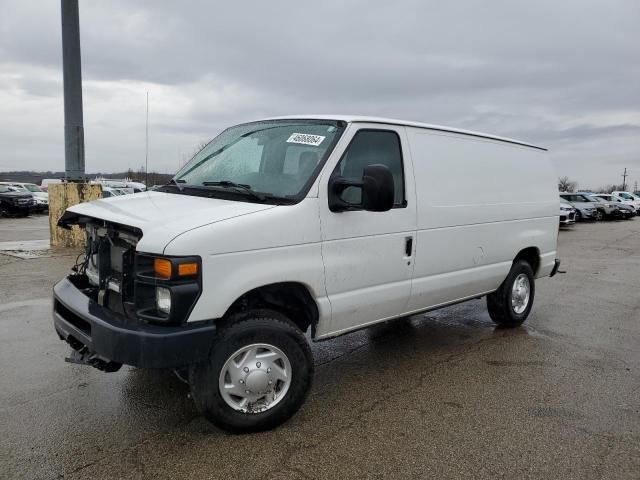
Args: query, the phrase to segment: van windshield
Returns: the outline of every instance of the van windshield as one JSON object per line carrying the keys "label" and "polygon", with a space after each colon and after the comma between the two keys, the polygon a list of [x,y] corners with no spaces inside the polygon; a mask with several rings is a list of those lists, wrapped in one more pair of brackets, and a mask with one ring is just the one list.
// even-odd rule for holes
{"label": "van windshield", "polygon": [[345,128],[343,122],[324,120],[271,120],[240,125],[227,129],[203,148],[175,175],[173,182],[180,187],[196,186],[216,191],[231,190],[236,194],[252,194],[244,196],[249,200],[257,194],[262,196],[294,200],[305,194]]}

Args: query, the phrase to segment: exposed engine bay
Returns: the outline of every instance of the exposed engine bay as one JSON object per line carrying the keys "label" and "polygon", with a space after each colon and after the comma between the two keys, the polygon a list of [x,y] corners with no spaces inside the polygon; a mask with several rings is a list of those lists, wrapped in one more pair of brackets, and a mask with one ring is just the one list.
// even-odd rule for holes
{"label": "exposed engine bay", "polygon": [[77,258],[76,265],[72,268],[74,272],[73,279],[77,286],[88,296],[109,309],[130,318],[135,318],[134,299],[134,277],[136,246],[142,235],[132,229],[96,219],[90,219],[85,217],[80,219],[77,223],[85,228],[86,236],[86,244],[85,251]]}

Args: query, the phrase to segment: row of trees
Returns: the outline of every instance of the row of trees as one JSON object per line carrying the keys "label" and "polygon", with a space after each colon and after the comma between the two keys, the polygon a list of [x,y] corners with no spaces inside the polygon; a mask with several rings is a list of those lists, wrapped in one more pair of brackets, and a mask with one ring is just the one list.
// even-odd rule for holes
{"label": "row of trees", "polygon": [[[578,191],[578,187],[579,185],[577,181],[572,180],[567,176],[563,176],[558,178],[558,187],[559,191],[564,192],[573,192]],[[629,185],[623,187],[622,184],[613,184],[609,185],[605,185],[598,188],[585,188],[581,190],[588,191],[592,191],[598,193],[609,193],[613,191],[623,191],[626,189],[630,188]]]}
{"label": "row of trees", "polygon": [[[0,181],[7,181],[33,183],[40,185],[43,179],[63,179],[65,175],[64,171],[57,172],[49,171],[45,172],[25,171],[9,171],[5,172],[0,172]],[[122,179],[126,177],[133,181],[141,182],[145,183],[146,175],[142,166],[137,172],[132,169],[123,172],[101,173],[94,173],[86,175],[89,179],[100,178]],[[165,184],[172,178],[173,174],[166,174],[155,172],[148,172],[149,186]]]}

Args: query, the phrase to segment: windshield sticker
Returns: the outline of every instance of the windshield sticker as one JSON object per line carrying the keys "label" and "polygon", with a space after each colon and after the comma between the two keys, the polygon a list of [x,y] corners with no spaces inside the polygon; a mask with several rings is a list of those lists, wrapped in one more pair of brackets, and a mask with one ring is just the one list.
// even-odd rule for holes
{"label": "windshield sticker", "polygon": [[324,136],[308,134],[298,133],[293,133],[286,142],[289,143],[293,143],[309,145],[314,146],[319,146],[326,137]]}

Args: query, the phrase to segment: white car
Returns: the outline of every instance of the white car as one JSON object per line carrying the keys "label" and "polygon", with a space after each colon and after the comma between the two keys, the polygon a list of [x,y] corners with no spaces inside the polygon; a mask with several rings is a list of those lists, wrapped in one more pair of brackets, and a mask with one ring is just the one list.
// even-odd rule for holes
{"label": "white car", "polygon": [[42,179],[40,187],[43,191],[47,192],[49,185],[63,183],[63,180],[58,178],[59,179]]}
{"label": "white car", "polygon": [[576,210],[571,203],[565,200],[561,197],[560,200],[560,206],[559,221],[560,225],[564,226],[568,226],[572,225],[576,223]]}
{"label": "white car", "polygon": [[131,194],[135,193],[134,188],[127,185],[127,183],[123,181],[106,179],[99,178],[94,180],[90,181],[91,184],[100,184],[104,187],[107,187],[113,190],[117,190],[119,194]]}
{"label": "white car", "polygon": [[[54,323],[57,334],[74,348],[73,360],[113,372],[123,364],[154,368],[188,368],[191,391],[198,410],[216,425],[236,433],[273,428],[294,414],[304,401],[311,382],[314,361],[304,332],[317,342],[374,324],[485,296],[490,317],[499,325],[514,327],[524,323],[533,305],[536,279],[555,275],[559,265],[556,253],[559,223],[556,175],[545,149],[510,139],[444,127],[388,119],[342,116],[309,116],[271,119],[230,127],[202,149],[167,184],[154,191],[93,201],[70,207],[60,220],[59,226],[83,225],[87,235],[87,250],[77,269],[54,287]],[[452,171],[460,193],[450,196]]]}
{"label": "white car", "polygon": [[112,197],[124,195],[125,194],[118,189],[102,185],[102,198],[110,198]]}
{"label": "white car", "polygon": [[634,195],[629,192],[621,191],[615,191],[610,194],[624,203],[631,205],[635,208],[636,212],[640,211],[640,197]]}

